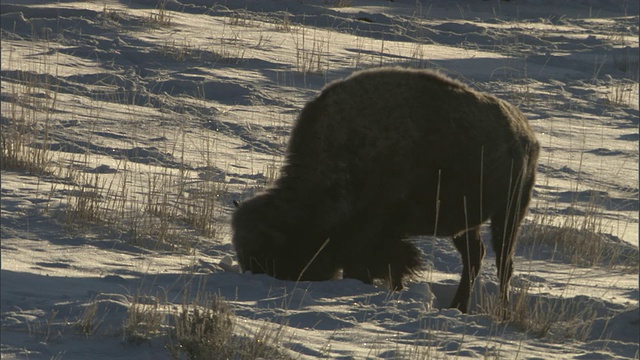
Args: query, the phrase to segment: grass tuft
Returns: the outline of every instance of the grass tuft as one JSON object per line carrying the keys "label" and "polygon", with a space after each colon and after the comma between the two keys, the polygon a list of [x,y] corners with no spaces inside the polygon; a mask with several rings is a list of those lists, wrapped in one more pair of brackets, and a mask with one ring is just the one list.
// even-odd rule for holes
{"label": "grass tuft", "polygon": [[352,0],[334,0],[333,5],[333,7],[343,8],[344,7],[351,7],[352,5]]}
{"label": "grass tuft", "polygon": [[177,343],[176,347],[170,347],[170,350],[175,358],[178,358],[177,353],[181,352],[186,353],[189,359],[205,359],[208,354],[219,354],[220,358],[224,358],[232,355],[228,346],[232,340],[233,334],[233,315],[227,304],[220,297],[216,296],[210,298],[206,296],[202,305],[196,302],[192,304],[184,304],[179,314],[175,316],[175,328],[173,332],[173,336]]}
{"label": "grass tuft", "polygon": [[159,299],[155,297],[141,295],[137,295],[133,300],[129,309],[127,318],[124,325],[123,337],[125,341],[134,344],[140,344],[160,335],[163,333],[163,326],[165,317],[161,309],[161,303]]}
{"label": "grass tuft", "polygon": [[9,94],[10,102],[3,101],[2,129],[0,133],[1,159],[0,165],[2,169],[22,169],[40,175],[50,172],[51,156],[49,150],[50,141],[49,136],[52,120],[52,113],[57,105],[57,92],[53,90],[55,84],[41,83],[39,78],[25,73],[11,85]]}
{"label": "grass tuft", "polygon": [[[535,214],[532,221],[523,225],[519,242],[524,248],[531,249],[531,253],[546,250],[549,254],[550,260],[567,261],[577,266],[588,267],[600,266],[619,269],[633,273],[639,270],[639,255],[638,248],[627,244],[622,240],[612,235],[607,235],[606,217],[604,213],[604,208],[600,202],[599,197],[594,195],[584,207],[578,207],[577,202],[566,210],[567,214],[558,222],[558,216],[550,213]],[[534,254],[525,254],[529,257]]]}
{"label": "grass tuft", "polygon": [[220,296],[199,292],[190,303],[184,302],[179,312],[173,315],[174,328],[170,333],[167,347],[173,359],[198,359],[211,360],[234,359],[245,360],[262,358],[267,359],[292,359],[289,355],[281,349],[280,344],[282,340],[282,327],[273,328],[267,324],[261,327],[252,335],[238,335],[236,330],[235,317],[228,303]]}
{"label": "grass tuft", "polygon": [[172,17],[170,13],[165,8],[167,0],[165,0],[158,3],[157,10],[156,12],[152,12],[148,17],[145,22],[147,25],[159,27],[170,27],[172,24]]}
{"label": "grass tuft", "polygon": [[497,296],[485,294],[479,306],[480,313],[487,314],[495,323],[513,327],[522,332],[540,338],[545,338],[555,341],[561,341],[568,339],[583,341],[587,338],[598,315],[597,309],[588,297],[554,298],[544,295],[538,296],[533,294],[530,286],[525,283],[512,294],[509,306],[506,310]]}

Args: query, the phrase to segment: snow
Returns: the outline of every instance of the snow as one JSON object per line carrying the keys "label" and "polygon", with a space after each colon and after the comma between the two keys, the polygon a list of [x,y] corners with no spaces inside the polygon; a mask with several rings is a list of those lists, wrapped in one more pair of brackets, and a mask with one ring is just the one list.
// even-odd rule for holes
{"label": "snow", "polygon": [[[47,146],[51,172],[40,176],[22,169],[2,169],[1,236],[1,349],[2,359],[170,359],[167,330],[132,341],[123,330],[134,307],[151,303],[162,316],[160,329],[170,329],[172,315],[203,292],[223,296],[235,314],[237,335],[250,337],[267,329],[280,331],[278,347],[295,358],[405,358],[638,359],[640,326],[638,278],[638,2],[614,0],[416,1],[353,0],[348,7],[333,7],[333,1],[266,0],[226,1],[214,4],[204,0],[166,1],[160,10],[156,1],[61,1],[18,0],[2,2],[2,136],[17,117],[47,136],[29,140],[31,150]],[[462,265],[450,239],[413,237],[430,267],[398,293],[352,280],[295,283],[237,271],[229,225],[234,201],[252,196],[277,176],[293,121],[301,108],[329,81],[342,78],[356,70],[380,65],[433,68],[515,104],[528,116],[542,146],[534,197],[517,249],[512,298],[522,302],[525,320],[545,325],[539,328],[508,325],[486,314],[497,288],[494,254],[489,250],[474,291],[469,315],[447,307],[456,290]],[[191,203],[206,204],[207,197],[216,202],[207,218],[206,236],[187,221]],[[593,261],[571,250],[593,241],[601,244]],[[95,199],[97,219],[84,219],[79,199]],[[79,330],[84,318],[94,321],[89,335]],[[162,216],[178,216],[181,221],[161,222]]]}

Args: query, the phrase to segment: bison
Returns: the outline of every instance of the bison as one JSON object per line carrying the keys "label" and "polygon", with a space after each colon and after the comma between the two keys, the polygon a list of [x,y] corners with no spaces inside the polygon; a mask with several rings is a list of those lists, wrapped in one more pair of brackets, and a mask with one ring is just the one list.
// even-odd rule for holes
{"label": "bison", "polygon": [[239,205],[232,218],[233,243],[241,270],[270,275],[280,279],[314,281],[339,278],[341,269],[343,278],[354,278],[370,284],[376,279],[384,280],[394,290],[403,289],[403,279],[423,269],[420,251],[405,238],[410,235],[452,236],[454,245],[461,254],[463,267],[460,283],[451,306],[466,313],[473,284],[486,251],[480,236],[480,226],[490,218],[502,300],[507,304],[517,231],[528,207],[534,182],[539,145],[526,117],[514,106],[493,96],[477,92],[458,82],[432,71],[394,68],[382,68],[357,72],[345,79],[328,84],[318,96],[303,108],[292,131],[283,168],[273,187]]}

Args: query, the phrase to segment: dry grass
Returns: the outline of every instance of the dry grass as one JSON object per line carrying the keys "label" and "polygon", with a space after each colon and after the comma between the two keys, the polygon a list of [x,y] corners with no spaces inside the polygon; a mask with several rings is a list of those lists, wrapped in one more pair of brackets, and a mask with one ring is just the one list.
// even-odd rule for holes
{"label": "dry grass", "polygon": [[[0,134],[1,156],[1,169],[22,169],[40,175],[49,172],[51,165],[51,156],[48,150],[49,138],[49,132],[52,121],[52,114],[58,103],[57,99],[56,84],[42,83],[49,77],[32,76],[30,72],[23,72],[15,82],[11,83],[11,88],[9,94],[10,102],[2,101],[2,130]],[[11,54],[7,54],[10,59]]]}
{"label": "dry grass", "polygon": [[189,359],[205,359],[208,354],[219,354],[221,359],[231,355],[228,346],[233,337],[233,315],[229,307],[221,298],[215,296],[211,299],[206,295],[201,299],[197,300],[190,304],[183,304],[179,313],[174,316],[175,327],[172,333],[173,345],[168,347],[174,358],[180,358],[179,353],[186,353]]}
{"label": "dry grass", "polygon": [[351,7],[352,5],[352,0],[334,0],[333,5],[333,7],[339,7],[337,8],[347,7]]}
{"label": "dry grass", "polygon": [[168,27],[172,26],[172,16],[170,11],[165,10],[166,0],[158,2],[156,11],[151,12],[145,22],[148,26],[163,27]]}
{"label": "dry grass", "polygon": [[[106,171],[84,171],[93,164],[90,153],[72,155],[70,159],[52,157],[48,145],[48,129],[52,113],[56,111],[56,93],[51,91],[41,98],[29,96],[43,85],[26,78],[24,83],[14,85],[15,92],[11,97],[17,100],[10,103],[8,113],[14,116],[3,123],[2,142],[3,169],[24,169],[40,174],[64,174],[64,181],[59,184],[66,195],[64,213],[70,227],[100,224],[127,230],[130,243],[153,247],[165,244],[176,250],[192,252],[194,244],[184,240],[192,237],[181,236],[186,226],[204,236],[216,237],[220,225],[214,220],[218,213],[218,197],[227,192],[226,187],[215,179],[197,178],[185,163],[177,169],[166,169],[153,173],[146,173],[137,167],[143,166],[124,159],[114,168],[105,167]],[[253,359],[257,358],[284,359],[290,358],[278,345],[282,337],[282,327],[263,326],[254,334],[242,335],[234,334],[235,318],[228,305],[223,299],[210,294],[198,295],[190,301],[187,296],[178,313],[170,312],[170,303],[163,296],[148,296],[141,293],[134,296],[121,329],[108,334],[121,334],[126,342],[140,344],[156,339],[165,339],[168,344],[167,348],[173,358],[206,359]],[[100,333],[106,314],[102,313],[98,302],[92,300],[75,322],[76,331],[83,336],[94,336]],[[55,334],[51,325],[57,314],[53,313],[43,323],[32,323],[28,331],[42,341],[49,341]],[[214,169],[215,164],[208,153],[203,153],[203,163]],[[184,145],[178,143],[174,151],[180,152]],[[275,167],[268,167],[272,181]],[[82,166],[64,166],[66,162]],[[131,184],[140,184],[133,189]]]}
{"label": "dry grass", "polygon": [[277,12],[276,14],[276,18],[272,21],[274,25],[274,27],[276,31],[287,32],[291,32],[294,25],[292,24],[291,20],[292,14],[287,12],[282,11],[284,12]]}
{"label": "dry grass", "polygon": [[123,336],[125,341],[135,344],[140,344],[156,337],[161,336],[164,332],[165,314],[161,311],[161,302],[158,298],[142,295],[138,295],[133,300],[129,309],[127,318],[123,326]]}
{"label": "dry grass", "polygon": [[183,303],[180,311],[172,317],[175,324],[170,336],[170,345],[167,346],[174,359],[182,359],[184,354],[189,359],[219,360],[232,358],[237,359],[291,359],[278,345],[281,341],[281,327],[275,329],[265,324],[252,337],[240,336],[236,335],[235,326],[235,317],[227,302],[219,296],[199,293],[191,303]]}
{"label": "dry grass", "polygon": [[[536,252],[551,252],[551,261],[566,261],[577,266],[586,267],[602,267],[621,270],[633,273],[639,270],[638,248],[630,245],[610,234],[613,222],[617,222],[616,228],[626,228],[632,220],[623,215],[616,214],[617,221],[607,213],[607,204],[610,200],[607,192],[603,190],[596,190],[588,181],[583,173],[583,163],[586,150],[586,139],[582,139],[579,148],[574,151],[579,153],[575,183],[571,185],[572,191],[565,194],[571,196],[568,208],[560,209],[554,207],[548,208],[544,211],[536,211],[529,222],[524,225],[521,232],[519,243],[531,251],[530,257]],[[626,220],[626,226],[619,223]],[[633,192],[626,196],[633,197]],[[549,184],[541,184],[544,188]],[[589,190],[579,191],[584,188]]]}
{"label": "dry grass", "polygon": [[638,271],[638,251],[630,246],[626,247],[615,241],[603,231],[603,217],[600,208],[593,208],[594,211],[582,216],[571,215],[565,218],[563,225],[552,225],[545,221],[531,223],[524,227],[521,239],[521,243],[534,251],[541,248],[552,249],[551,261],[567,261],[578,266],[585,267],[603,266],[609,268],[617,268],[632,273]]}
{"label": "dry grass", "polygon": [[320,30],[312,29],[302,27],[295,30],[293,40],[295,45],[296,53],[296,62],[295,67],[297,71],[303,74],[309,74],[320,75],[328,70],[327,53],[329,49],[330,37],[326,34],[321,34]]}
{"label": "dry grass", "polygon": [[[108,225],[125,232],[131,243],[150,247],[167,246],[180,251],[193,252],[192,232],[215,239],[221,226],[215,219],[222,212],[217,203],[220,195],[228,190],[218,179],[199,178],[181,156],[182,161],[177,170],[138,164],[125,158],[118,160],[115,167],[104,165],[94,166],[102,161],[89,150],[82,153],[74,153],[70,146],[60,144],[58,139],[51,139],[50,128],[58,123],[55,114],[63,113],[54,84],[42,82],[49,77],[24,75],[10,82],[10,102],[2,102],[1,161],[2,169],[24,170],[39,175],[47,175],[48,181],[52,182],[50,196],[55,192],[66,195],[60,202],[69,228],[93,224]],[[174,144],[172,151],[176,153],[184,152],[185,142]],[[203,152],[201,162],[213,166],[210,154]],[[64,151],[52,151],[52,143],[59,149]],[[43,70],[34,68],[33,74]]]}
{"label": "dry grass", "polygon": [[606,101],[613,107],[627,107],[633,104],[638,102],[638,89],[639,85],[637,81],[612,81],[608,88],[608,91],[605,96]]}
{"label": "dry grass", "polygon": [[218,41],[213,42],[205,45],[196,45],[187,39],[174,39],[166,41],[162,46],[160,46],[158,51],[161,56],[177,62],[190,61],[202,61],[216,63],[237,64],[243,62],[246,56],[246,47],[243,43],[238,34],[231,31],[231,35],[227,34],[227,30],[223,30]]}
{"label": "dry grass", "polygon": [[98,312],[99,308],[98,304],[94,299],[90,303],[85,306],[85,308],[80,317],[77,321],[75,326],[79,333],[84,336],[91,336],[97,333],[102,324],[103,319]]}
{"label": "dry grass", "polygon": [[509,306],[505,309],[503,305],[495,295],[483,293],[480,297],[479,313],[488,315],[494,323],[512,327],[528,335],[553,341],[562,341],[568,339],[574,339],[580,341],[584,341],[590,333],[591,328],[598,315],[596,309],[588,302],[588,298],[580,299],[581,298],[566,299],[561,297],[557,298],[534,294],[530,286],[525,283],[512,292]]}
{"label": "dry grass", "polygon": [[43,320],[38,320],[32,321],[27,324],[27,330],[30,336],[37,340],[39,342],[45,343],[59,339],[63,337],[56,326],[54,326],[55,321],[58,316],[58,310],[51,310]]}

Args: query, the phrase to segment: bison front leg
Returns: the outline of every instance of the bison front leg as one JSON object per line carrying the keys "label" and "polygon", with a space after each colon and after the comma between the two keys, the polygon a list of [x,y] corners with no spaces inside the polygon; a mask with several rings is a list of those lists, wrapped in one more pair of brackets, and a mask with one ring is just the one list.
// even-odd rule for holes
{"label": "bison front leg", "polygon": [[400,186],[385,183],[365,190],[362,198],[369,199],[370,203],[362,204],[358,212],[340,231],[346,251],[342,260],[344,278],[354,278],[370,284],[375,280],[381,280],[387,284],[391,290],[399,291],[403,289],[403,279],[423,269],[421,252],[413,243],[401,240],[406,236],[406,223],[408,216],[408,209],[406,203],[395,198],[393,193],[383,194],[378,193],[380,188],[396,188]]}
{"label": "bison front leg", "polygon": [[481,266],[482,260],[485,254],[485,248],[480,236],[480,232],[479,227],[470,230],[460,235],[454,237],[453,241],[455,246],[462,256],[463,270],[459,286],[450,307],[459,309],[461,312],[466,313],[468,308],[470,293]]}
{"label": "bison front leg", "polygon": [[367,231],[351,238],[353,245],[346,250],[343,271],[343,278],[349,278],[359,280],[366,284],[373,284],[374,279],[380,279],[386,281],[390,280],[393,289],[398,290],[402,289],[402,284],[401,279],[392,279],[391,262],[389,248],[385,242],[374,236]]}
{"label": "bison front leg", "polygon": [[422,269],[422,254],[412,243],[402,240],[402,227],[398,226],[399,221],[390,216],[385,216],[386,221],[370,222],[347,235],[348,250],[344,257],[343,278],[354,278],[370,284],[376,279],[386,282],[391,290],[399,291],[403,289],[403,278],[413,274]]}
{"label": "bison front leg", "polygon": [[349,261],[345,262],[343,273],[343,278],[354,278],[362,281],[368,284],[372,284],[374,279],[378,279],[386,282],[391,290],[398,291],[403,289],[403,279],[407,276],[411,275],[422,269],[421,256],[421,252],[411,243],[397,239],[398,240],[383,240],[377,243],[373,243],[365,249],[361,249],[353,253],[353,258]]}

